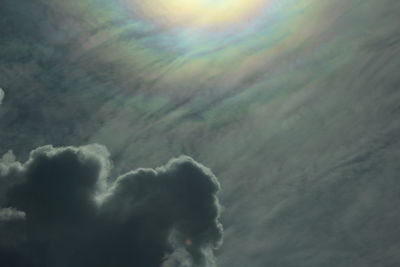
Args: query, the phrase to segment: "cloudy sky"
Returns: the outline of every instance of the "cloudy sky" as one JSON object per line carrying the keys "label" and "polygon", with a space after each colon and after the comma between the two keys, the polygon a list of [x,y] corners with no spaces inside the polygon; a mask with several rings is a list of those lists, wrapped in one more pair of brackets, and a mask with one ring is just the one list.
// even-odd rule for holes
{"label": "cloudy sky", "polygon": [[400,24],[398,20],[400,2],[396,0],[168,0],[3,0],[0,9],[0,259],[7,266],[53,267],[86,266],[189,267],[333,267],[400,266],[400,138]]}

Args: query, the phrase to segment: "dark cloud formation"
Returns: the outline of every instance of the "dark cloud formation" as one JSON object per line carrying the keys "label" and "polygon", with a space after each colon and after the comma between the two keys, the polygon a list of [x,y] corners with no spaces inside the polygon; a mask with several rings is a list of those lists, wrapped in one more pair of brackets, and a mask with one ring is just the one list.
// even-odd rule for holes
{"label": "dark cloud formation", "polygon": [[154,169],[139,169],[125,174],[115,179],[108,177],[111,166],[107,150],[99,145],[90,145],[82,147],[71,147],[55,148],[51,146],[40,147],[31,152],[29,160],[23,164],[16,162],[11,152],[5,155],[0,163],[1,196],[0,201],[0,255],[3,266],[49,266],[53,267],[70,266],[140,266],[153,267],[214,266],[212,251],[220,245],[222,238],[222,227],[219,221],[219,206],[216,194],[219,189],[219,184],[215,176],[206,168],[188,157],[175,158],[164,166]]}

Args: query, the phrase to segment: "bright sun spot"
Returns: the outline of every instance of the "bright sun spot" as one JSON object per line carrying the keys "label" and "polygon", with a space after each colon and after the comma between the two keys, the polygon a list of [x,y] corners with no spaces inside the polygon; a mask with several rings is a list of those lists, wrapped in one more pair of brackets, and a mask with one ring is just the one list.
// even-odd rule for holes
{"label": "bright sun spot", "polygon": [[141,15],[169,27],[176,27],[174,26],[185,27],[210,28],[218,29],[231,26],[237,24],[244,23],[254,18],[257,14],[269,0],[153,0],[151,1],[138,1],[136,5],[140,10]]}

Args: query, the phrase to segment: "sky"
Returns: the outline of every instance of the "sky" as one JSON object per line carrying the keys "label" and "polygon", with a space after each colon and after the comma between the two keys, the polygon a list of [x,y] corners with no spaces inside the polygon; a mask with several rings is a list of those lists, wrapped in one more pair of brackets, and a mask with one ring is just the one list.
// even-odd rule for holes
{"label": "sky", "polygon": [[113,0],[3,0],[0,15],[0,259],[7,266],[52,267],[74,266],[201,267],[307,267],[372,266],[391,267],[400,265],[400,214],[398,210],[400,202],[400,90],[400,26],[398,20],[400,2],[395,0],[213,0]]}

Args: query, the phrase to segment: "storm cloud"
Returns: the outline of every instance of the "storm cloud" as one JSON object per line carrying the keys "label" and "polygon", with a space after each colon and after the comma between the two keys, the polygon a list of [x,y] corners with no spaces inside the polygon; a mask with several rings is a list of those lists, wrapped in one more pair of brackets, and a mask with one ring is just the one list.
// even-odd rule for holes
{"label": "storm cloud", "polygon": [[2,187],[0,208],[0,255],[5,266],[163,266],[167,267],[194,266],[214,266],[213,250],[222,243],[222,227],[219,221],[220,206],[216,195],[219,189],[219,183],[211,171],[189,157],[183,156],[171,160],[164,166],[154,169],[140,169],[126,173],[114,179],[110,177],[111,164],[107,150],[101,145],[89,145],[81,147],[67,147],[55,148],[51,146],[40,147],[31,152],[28,161],[23,164],[15,161],[11,152],[4,156],[0,164],[0,179]]}

